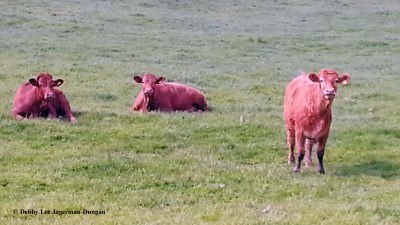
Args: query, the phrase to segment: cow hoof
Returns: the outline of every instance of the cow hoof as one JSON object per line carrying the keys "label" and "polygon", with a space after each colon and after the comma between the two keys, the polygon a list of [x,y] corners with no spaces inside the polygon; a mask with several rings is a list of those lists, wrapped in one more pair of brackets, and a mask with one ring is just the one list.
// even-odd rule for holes
{"label": "cow hoof", "polygon": [[75,117],[71,117],[70,120],[70,122],[74,123],[78,122],[77,121]]}
{"label": "cow hoof", "polygon": [[324,169],[319,169],[321,168],[317,169],[317,171],[321,174],[325,174],[325,173]]}
{"label": "cow hoof", "polygon": [[313,165],[312,161],[306,161],[305,163],[305,167],[309,167],[313,166]]}
{"label": "cow hoof", "polygon": [[293,172],[296,173],[300,173],[300,168],[295,168],[297,167],[293,168]]}

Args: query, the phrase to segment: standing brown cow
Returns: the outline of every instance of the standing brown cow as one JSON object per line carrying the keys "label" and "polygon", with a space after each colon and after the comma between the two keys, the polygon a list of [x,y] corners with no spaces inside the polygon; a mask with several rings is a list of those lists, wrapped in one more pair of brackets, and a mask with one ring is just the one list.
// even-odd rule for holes
{"label": "standing brown cow", "polygon": [[[330,69],[323,69],[317,74],[313,73],[307,74],[302,74],[290,82],[287,87],[284,99],[284,117],[286,124],[287,142],[289,149],[288,161],[295,164],[294,172],[300,172],[301,163],[306,153],[306,164],[311,166],[311,155],[313,144],[317,143],[317,155],[319,162],[318,171],[323,174],[325,173],[323,164],[323,160],[326,142],[329,134],[332,117],[331,109],[333,101],[335,97],[338,83],[343,84],[347,84],[351,78],[349,74],[338,75],[337,71]],[[295,163],[294,147],[296,145],[297,152],[297,160]]]}
{"label": "standing brown cow", "polygon": [[43,116],[51,118],[57,118],[57,116],[65,116],[72,122],[76,122],[76,118],[72,114],[69,102],[61,90],[54,88],[64,84],[62,79],[53,80],[53,77],[48,73],[41,73],[35,78],[30,79],[19,87],[14,98],[14,106],[12,114],[14,118],[18,119],[29,118],[33,118]]}
{"label": "standing brown cow", "polygon": [[169,82],[164,82],[166,77],[157,77],[152,74],[146,74],[142,76],[133,76],[135,81],[142,84],[142,87],[132,107],[132,110],[141,112],[145,112],[157,110],[169,112],[174,111],[185,111],[189,112],[208,111],[207,101],[203,93],[192,87],[180,84]]}

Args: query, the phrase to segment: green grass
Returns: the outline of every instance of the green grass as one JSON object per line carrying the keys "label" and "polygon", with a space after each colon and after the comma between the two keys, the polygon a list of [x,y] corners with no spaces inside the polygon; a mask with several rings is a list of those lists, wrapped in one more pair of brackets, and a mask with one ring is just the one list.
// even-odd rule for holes
{"label": "green grass", "polygon": [[[400,129],[399,96],[400,10],[394,1],[319,1],[313,0],[239,1],[158,1],[26,1],[0,1],[0,145],[0,224],[372,224],[397,224],[400,220]],[[283,95],[286,84],[301,72],[317,71],[322,68],[335,68],[341,73],[349,72],[352,76],[351,84],[340,88],[334,104],[334,117],[325,158],[326,176],[318,174],[315,168],[303,168],[302,174],[293,174],[287,161],[287,150],[282,112]],[[166,76],[168,80],[192,85],[204,92],[213,111],[202,114],[174,113],[150,113],[145,115],[129,112],[139,88],[132,75],[150,73]],[[22,82],[44,70],[65,81],[61,89],[65,92],[78,119],[78,124],[42,119],[15,121],[11,116],[13,95]],[[56,210],[104,210],[106,215],[34,215],[14,214],[13,209]]]}

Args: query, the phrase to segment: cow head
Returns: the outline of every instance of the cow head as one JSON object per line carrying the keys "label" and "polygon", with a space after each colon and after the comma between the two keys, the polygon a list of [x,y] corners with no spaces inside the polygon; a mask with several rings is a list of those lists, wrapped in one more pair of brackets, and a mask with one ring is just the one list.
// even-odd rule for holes
{"label": "cow head", "polygon": [[41,73],[37,78],[33,78],[29,79],[29,83],[37,88],[39,92],[41,98],[47,101],[53,99],[54,99],[54,87],[59,86],[63,84],[63,80],[61,79],[53,80],[52,76],[50,74],[46,73]]}
{"label": "cow head", "polygon": [[351,79],[350,75],[346,73],[341,76],[339,76],[337,72],[335,70],[329,69],[322,69],[318,74],[312,73],[311,72],[308,76],[310,80],[316,83],[319,83],[319,87],[325,99],[330,100],[328,101],[333,101],[337,91],[337,84],[341,84],[345,85],[345,84],[349,83],[350,79]]}
{"label": "cow head", "polygon": [[151,74],[146,74],[142,76],[144,77],[136,76],[135,75],[133,79],[138,83],[141,83],[142,85],[142,90],[145,97],[151,97],[154,93],[157,85],[162,83],[165,81],[165,77],[158,77],[158,79],[155,75]]}

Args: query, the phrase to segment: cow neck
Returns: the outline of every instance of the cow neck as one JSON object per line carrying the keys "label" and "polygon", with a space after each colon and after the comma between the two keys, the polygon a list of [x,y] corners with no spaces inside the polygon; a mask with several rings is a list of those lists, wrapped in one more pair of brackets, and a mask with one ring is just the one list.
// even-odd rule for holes
{"label": "cow neck", "polygon": [[331,110],[331,106],[333,102],[333,100],[331,101],[327,100],[320,91],[321,90],[319,90],[315,92],[310,96],[309,103],[311,107],[309,108],[312,109],[312,112],[324,115],[330,112]]}

